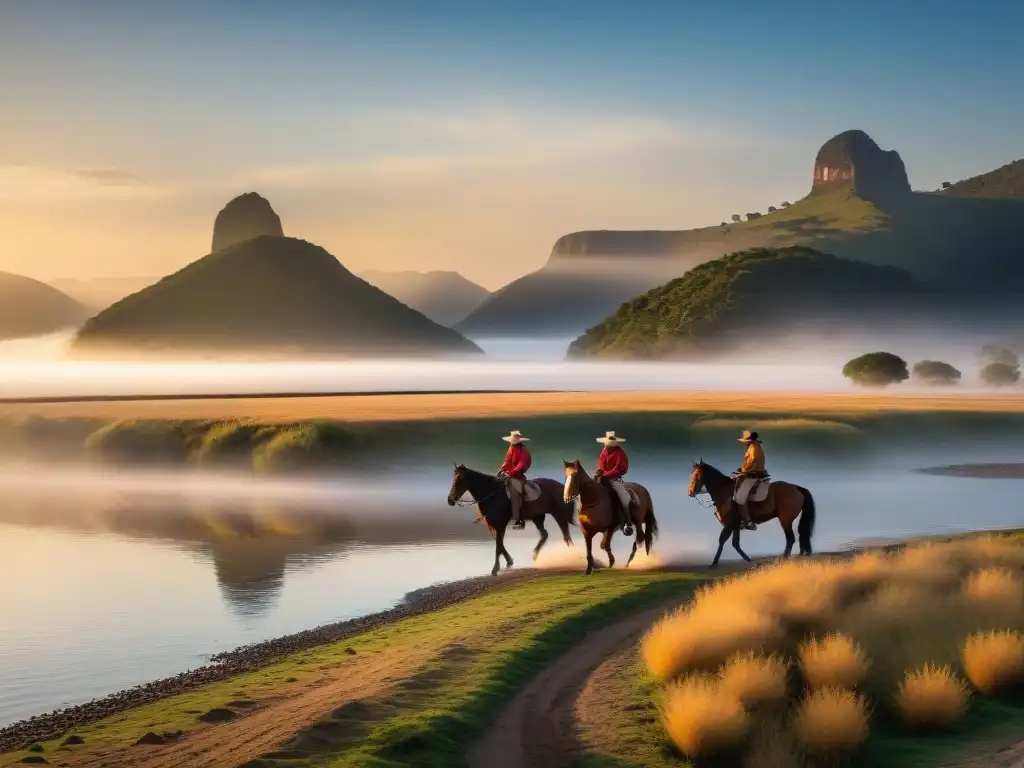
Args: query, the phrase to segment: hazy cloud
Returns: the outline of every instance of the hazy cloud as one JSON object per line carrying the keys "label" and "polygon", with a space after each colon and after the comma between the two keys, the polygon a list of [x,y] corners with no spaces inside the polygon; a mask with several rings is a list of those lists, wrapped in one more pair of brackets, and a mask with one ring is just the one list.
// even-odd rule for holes
{"label": "hazy cloud", "polygon": [[172,188],[147,183],[133,174],[118,168],[66,169],[19,165],[0,166],[0,199],[10,201],[40,201],[130,199],[160,197],[170,193]]}
{"label": "hazy cloud", "polygon": [[77,169],[70,172],[74,176],[103,185],[145,185],[146,181],[131,173],[119,168],[87,168]]}

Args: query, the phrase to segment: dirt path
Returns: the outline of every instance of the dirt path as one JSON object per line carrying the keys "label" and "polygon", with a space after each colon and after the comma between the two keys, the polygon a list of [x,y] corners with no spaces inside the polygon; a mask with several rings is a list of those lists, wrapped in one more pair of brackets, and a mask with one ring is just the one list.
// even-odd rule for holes
{"label": "dirt path", "polygon": [[648,627],[681,600],[649,609],[596,631],[540,672],[524,690],[515,698],[480,742],[471,749],[468,755],[470,768],[559,768],[570,764],[579,751],[575,710],[577,700],[591,674],[609,657],[636,643]]}
{"label": "dirt path", "polygon": [[215,766],[238,766],[273,751],[282,749],[287,739],[351,701],[382,696],[392,687],[408,677],[430,660],[431,653],[404,648],[369,660],[360,659],[331,668],[326,674],[296,693],[261,703],[260,707],[229,722],[215,725],[199,725],[180,739],[166,745],[140,745],[124,748],[80,752],[63,760],[63,764],[79,768],[209,768]]}

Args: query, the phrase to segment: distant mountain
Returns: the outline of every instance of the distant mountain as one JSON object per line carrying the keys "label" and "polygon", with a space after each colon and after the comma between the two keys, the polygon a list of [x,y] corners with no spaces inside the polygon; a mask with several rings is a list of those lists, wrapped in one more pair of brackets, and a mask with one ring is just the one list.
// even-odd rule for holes
{"label": "distant mountain", "polygon": [[904,270],[847,260],[799,246],[777,249],[753,249],[706,262],[687,272],[684,276],[635,298],[570,344],[570,357],[645,358],[649,359],[706,357],[760,347],[790,333],[812,333],[825,338],[898,328],[944,314],[943,291],[937,287],[918,280]]}
{"label": "distant mountain", "polygon": [[281,220],[267,199],[255,192],[249,192],[238,196],[227,203],[217,214],[214,224],[211,250],[215,251],[260,236],[285,236]]}
{"label": "distant mountain", "polygon": [[70,296],[94,312],[104,309],[115,302],[156,282],[159,277],[122,277],[118,278],[66,279],[53,280],[48,284]]}
{"label": "distant mountain", "polygon": [[406,271],[368,271],[360,274],[361,278],[374,285],[408,306],[422,313],[435,322],[450,327],[462,320],[491,295],[488,290],[470,281],[453,271],[430,271],[426,272]]}
{"label": "distant mountain", "polygon": [[956,183],[940,192],[945,196],[992,198],[1024,198],[1024,159],[1019,159],[997,169]]}
{"label": "distant mountain", "polygon": [[78,302],[50,285],[30,278],[0,271],[0,339],[9,339],[42,335],[80,325],[88,316],[88,310]]}
{"label": "distant mountain", "polygon": [[[895,151],[883,151],[864,131],[846,131],[823,144],[814,161],[811,193],[790,205],[776,204],[778,210],[735,214],[742,222],[726,221],[719,225],[684,231],[583,231],[561,237],[556,243],[545,266],[496,292],[456,328],[469,334],[580,333],[633,297],[678,276],[706,261],[746,249],[800,246],[872,264],[896,266],[924,279],[948,281],[978,291],[1012,292],[1024,277],[1024,199],[965,199],[960,193],[912,193],[903,162]],[[1013,165],[992,173],[1008,180],[1000,189],[1012,190]]]}
{"label": "distant mountain", "polygon": [[437,324],[349,272],[325,249],[296,238],[261,236],[219,249],[143,290],[126,297],[86,322],[73,344],[73,354],[90,354],[126,351],[135,354],[143,351],[179,354],[309,355],[335,356],[436,355],[446,353],[480,353],[478,347],[453,330]]}

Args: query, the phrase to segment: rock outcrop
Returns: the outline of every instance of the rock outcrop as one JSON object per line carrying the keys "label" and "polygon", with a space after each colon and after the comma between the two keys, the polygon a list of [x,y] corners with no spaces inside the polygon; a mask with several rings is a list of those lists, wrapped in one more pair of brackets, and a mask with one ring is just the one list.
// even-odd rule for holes
{"label": "rock outcrop", "polygon": [[218,214],[215,220],[212,242],[212,253],[243,241],[266,235],[279,237],[284,235],[281,220],[266,198],[254,192],[249,192],[232,199]]}
{"label": "rock outcrop", "polygon": [[815,159],[811,195],[851,188],[857,195],[870,200],[889,199],[909,193],[911,188],[903,161],[896,150],[883,151],[863,130],[850,130],[837,135],[827,141],[819,150]]}

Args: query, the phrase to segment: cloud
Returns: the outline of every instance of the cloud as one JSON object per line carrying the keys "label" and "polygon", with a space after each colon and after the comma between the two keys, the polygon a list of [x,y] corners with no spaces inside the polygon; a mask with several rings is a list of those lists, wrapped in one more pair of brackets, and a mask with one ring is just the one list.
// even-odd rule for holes
{"label": "cloud", "polygon": [[118,200],[163,197],[172,192],[172,188],[162,185],[149,184],[133,174],[118,168],[95,168],[71,169],[18,165],[0,166],[0,200],[18,201]]}
{"label": "cloud", "polygon": [[380,154],[359,158],[326,159],[322,162],[287,164],[253,168],[240,172],[231,181],[232,186],[251,185],[284,188],[316,188],[331,187],[357,189],[434,184],[459,175],[512,171],[553,171],[573,164],[597,167],[603,164],[662,157],[696,151],[705,152],[712,146],[735,145],[739,138],[722,131],[696,130],[661,118],[625,115],[562,115],[494,109],[442,114],[410,111],[380,112],[361,116],[360,127],[374,131],[379,145],[404,146],[402,154]]}

